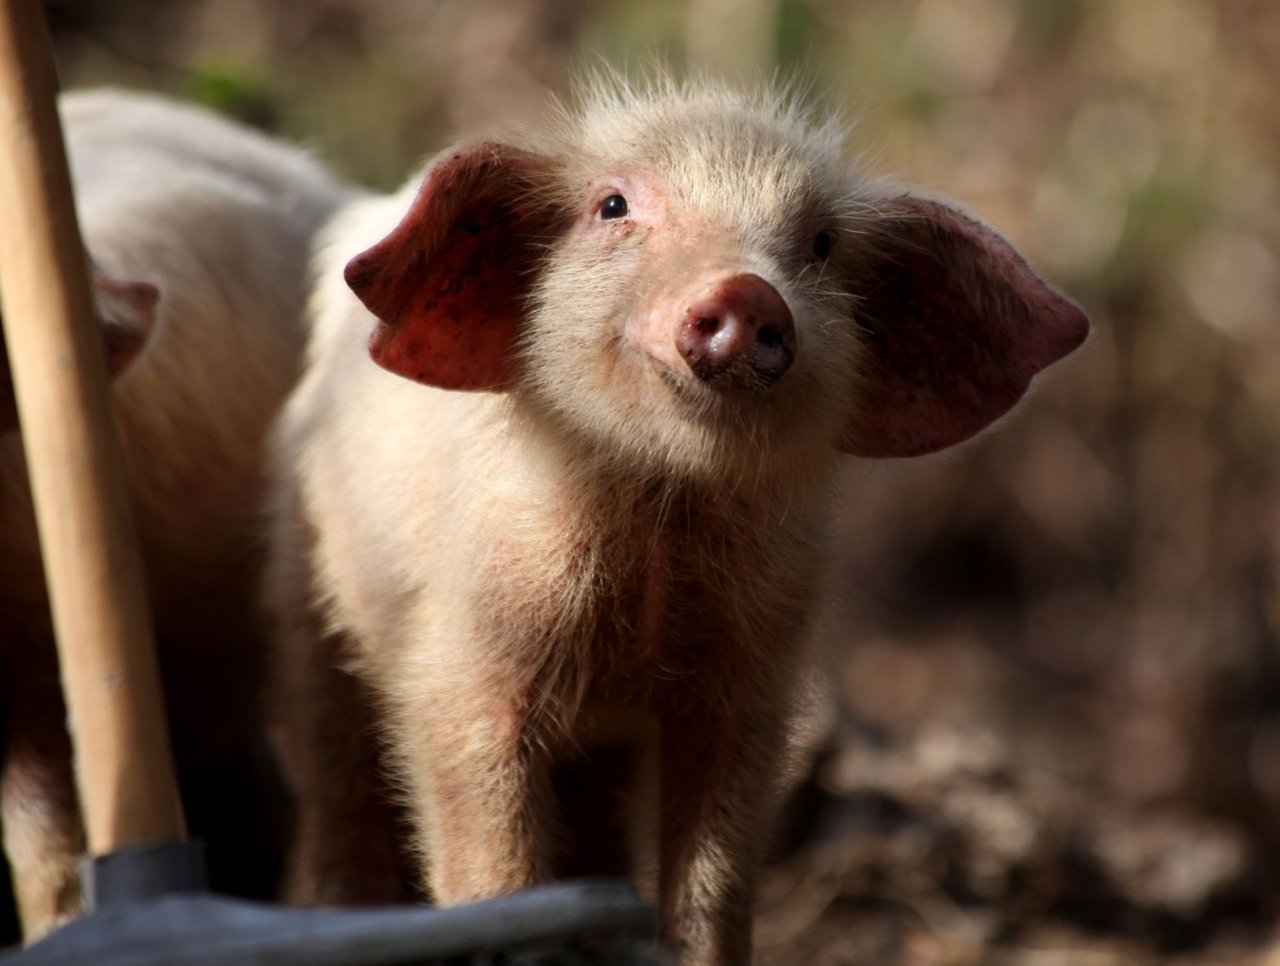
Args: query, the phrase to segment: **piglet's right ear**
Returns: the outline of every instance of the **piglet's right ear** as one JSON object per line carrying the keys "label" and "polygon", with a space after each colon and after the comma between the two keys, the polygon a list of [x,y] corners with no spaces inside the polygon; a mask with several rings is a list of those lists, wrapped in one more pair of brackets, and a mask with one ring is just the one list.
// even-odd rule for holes
{"label": "piglet's right ear", "polygon": [[380,366],[409,379],[445,389],[498,390],[510,387],[515,379],[513,354],[524,314],[540,234],[547,230],[545,207],[535,199],[547,166],[541,157],[505,145],[486,143],[462,148],[432,166],[408,213],[388,237],[347,263],[345,281],[380,322],[370,341],[370,355]]}

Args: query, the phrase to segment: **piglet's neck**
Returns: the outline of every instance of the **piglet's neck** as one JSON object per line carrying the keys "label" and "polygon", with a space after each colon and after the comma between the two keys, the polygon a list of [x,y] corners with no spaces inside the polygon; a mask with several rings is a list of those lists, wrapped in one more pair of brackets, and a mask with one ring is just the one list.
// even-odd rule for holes
{"label": "piglet's neck", "polygon": [[691,530],[721,532],[735,543],[740,535],[759,535],[809,525],[825,506],[835,463],[834,456],[805,465],[766,468],[754,473],[693,475],[665,467],[658,458],[646,460],[624,455],[587,437],[565,432],[555,419],[531,407],[516,405],[512,408],[506,445],[513,447],[528,471],[532,489],[561,515],[578,519],[585,530],[606,540],[620,532],[633,536],[637,527],[664,538],[677,538]]}

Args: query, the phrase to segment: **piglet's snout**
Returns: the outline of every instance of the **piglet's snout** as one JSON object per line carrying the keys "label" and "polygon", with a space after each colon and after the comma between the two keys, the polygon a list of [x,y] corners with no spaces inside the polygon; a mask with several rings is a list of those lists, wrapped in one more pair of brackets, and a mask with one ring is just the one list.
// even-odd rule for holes
{"label": "piglet's snout", "polygon": [[796,345],[793,317],[786,302],[775,288],[758,275],[742,273],[720,279],[701,292],[685,310],[676,334],[676,348],[697,379],[722,388],[768,388],[784,375],[793,363]]}

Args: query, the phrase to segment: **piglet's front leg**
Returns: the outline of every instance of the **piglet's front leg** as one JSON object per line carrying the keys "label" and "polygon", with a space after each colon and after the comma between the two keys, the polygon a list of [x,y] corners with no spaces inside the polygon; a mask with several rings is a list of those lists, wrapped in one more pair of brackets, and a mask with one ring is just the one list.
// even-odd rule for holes
{"label": "piglet's front leg", "polygon": [[431,898],[443,904],[454,904],[508,893],[548,880],[550,873],[550,846],[554,817],[549,768],[544,750],[528,738],[519,690],[495,687],[494,683],[464,672],[435,682],[402,699],[393,727],[421,838],[423,873]]}
{"label": "piglet's front leg", "polygon": [[659,896],[664,945],[677,956],[681,966],[745,966],[751,958],[751,922],[756,866],[773,817],[777,766],[782,742],[783,716],[776,706],[739,709],[722,716],[689,712],[666,716],[662,722]]}

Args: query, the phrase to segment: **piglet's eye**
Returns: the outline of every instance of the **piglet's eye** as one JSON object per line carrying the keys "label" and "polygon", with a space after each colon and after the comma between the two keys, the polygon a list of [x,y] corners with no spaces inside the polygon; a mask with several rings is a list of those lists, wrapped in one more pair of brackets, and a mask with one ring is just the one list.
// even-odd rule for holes
{"label": "piglet's eye", "polygon": [[600,217],[604,220],[616,219],[626,216],[629,210],[626,199],[621,194],[614,194],[604,199],[600,207]]}
{"label": "piglet's eye", "polygon": [[822,231],[815,236],[813,242],[813,255],[819,260],[824,261],[828,259],[831,253],[833,241],[832,234],[827,231]]}

